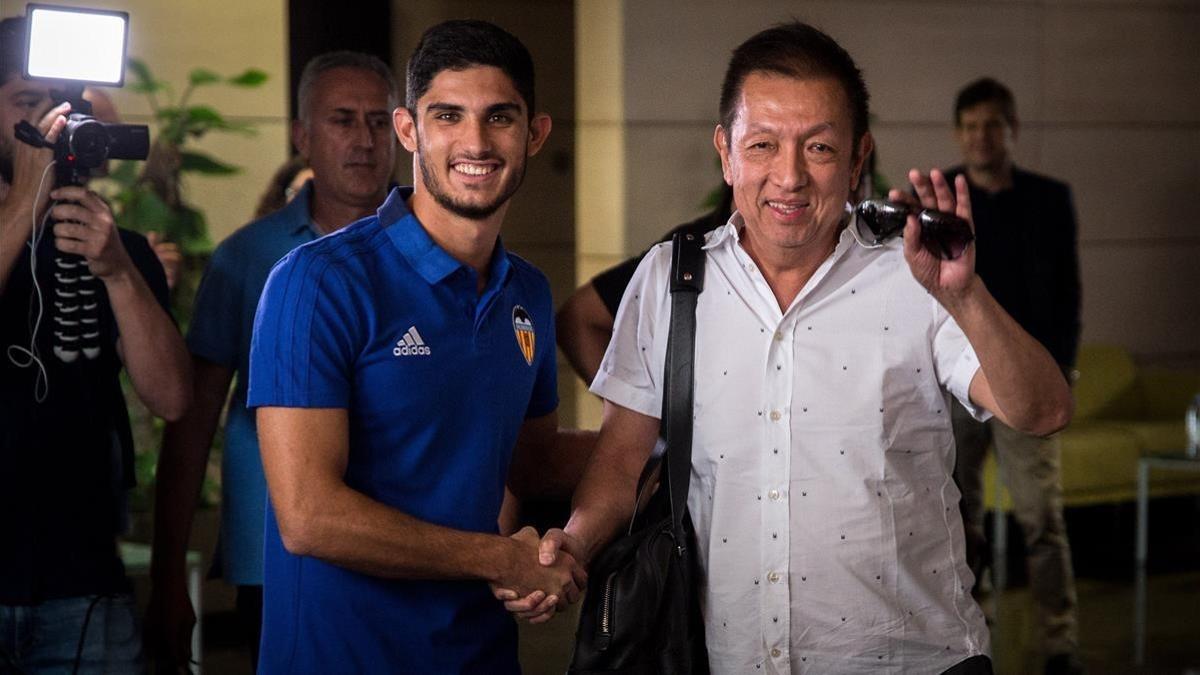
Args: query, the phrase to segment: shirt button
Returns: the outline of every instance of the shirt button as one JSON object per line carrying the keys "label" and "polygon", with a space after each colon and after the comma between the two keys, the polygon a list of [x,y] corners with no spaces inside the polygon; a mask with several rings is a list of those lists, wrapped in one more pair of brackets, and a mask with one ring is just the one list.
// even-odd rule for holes
{"label": "shirt button", "polygon": [[773,583],[777,583],[780,578],[780,573],[773,571],[768,574],[768,580]]}
{"label": "shirt button", "polygon": [[773,648],[770,653],[772,657],[777,658],[781,655],[781,651],[777,648]]}
{"label": "shirt button", "polygon": [[781,419],[781,415],[780,411],[776,410],[770,412],[770,417],[772,421],[778,421]]}
{"label": "shirt button", "polygon": [[782,341],[783,337],[783,335],[780,331],[776,331],[774,334],[774,340],[777,341]]}
{"label": "shirt button", "polygon": [[778,500],[780,496],[779,490],[772,490],[767,494],[771,500]]}

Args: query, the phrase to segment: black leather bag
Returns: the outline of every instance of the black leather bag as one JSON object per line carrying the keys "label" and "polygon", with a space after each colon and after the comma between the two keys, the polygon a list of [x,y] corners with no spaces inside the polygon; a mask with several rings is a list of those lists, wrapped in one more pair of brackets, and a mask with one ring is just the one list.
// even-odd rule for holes
{"label": "black leather bag", "polygon": [[[703,287],[705,255],[701,236],[680,233],[674,239],[671,272],[671,321],[666,353],[662,426],[665,434],[643,472],[637,491],[638,505],[627,534],[614,541],[595,558],[589,570],[589,589],[583,603],[569,672],[574,675],[609,673],[634,674],[703,675],[709,672],[698,591],[700,583],[695,556],[695,535],[686,507],[691,467],[693,388],[696,300]],[[650,491],[656,474],[659,484],[640,513],[636,513],[644,494]]]}

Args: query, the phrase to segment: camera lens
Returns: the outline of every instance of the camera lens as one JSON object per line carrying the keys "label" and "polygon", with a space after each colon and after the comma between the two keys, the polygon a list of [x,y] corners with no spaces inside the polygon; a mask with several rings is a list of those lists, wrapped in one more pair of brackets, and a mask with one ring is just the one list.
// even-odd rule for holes
{"label": "camera lens", "polygon": [[93,168],[101,165],[107,157],[108,153],[109,135],[103,124],[93,118],[86,118],[78,120],[70,120],[65,131],[67,138],[67,142],[70,153],[75,156],[77,165],[81,167]]}

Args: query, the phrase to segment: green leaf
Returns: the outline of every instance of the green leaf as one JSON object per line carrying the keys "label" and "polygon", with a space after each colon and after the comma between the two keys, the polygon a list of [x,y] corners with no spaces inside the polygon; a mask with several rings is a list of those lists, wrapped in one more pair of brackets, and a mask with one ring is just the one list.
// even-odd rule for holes
{"label": "green leaf", "polygon": [[223,163],[205,154],[185,151],[181,153],[181,171],[188,171],[211,175],[228,175],[240,172],[240,168],[233,165]]}
{"label": "green leaf", "polygon": [[160,198],[147,186],[141,186],[135,190],[130,200],[122,211],[118,219],[120,226],[140,232],[154,230],[166,233],[171,231],[175,216],[165,202]]}
{"label": "green leaf", "polygon": [[182,111],[174,107],[163,107],[156,112],[156,118],[159,122],[159,138],[172,145],[177,146],[183,143],[184,137],[185,121],[182,117]]}
{"label": "green leaf", "polygon": [[155,79],[145,62],[135,57],[129,57],[127,60],[127,67],[129,71],[133,76],[133,81],[130,85],[130,89],[137,93],[153,93],[161,90],[163,85]]}
{"label": "green leaf", "polygon": [[198,125],[207,128],[226,128],[228,124],[222,115],[210,106],[203,105],[189,106],[186,110],[187,127],[190,127]]}
{"label": "green leaf", "polygon": [[268,79],[268,74],[262,70],[251,68],[236,76],[230,77],[227,81],[230,85],[245,87],[258,87]]}
{"label": "green leaf", "polygon": [[203,68],[196,68],[189,73],[189,83],[194,86],[209,84],[221,81],[221,77],[216,73],[210,70]]}
{"label": "green leaf", "polygon": [[252,135],[256,132],[252,126],[246,123],[229,121],[210,106],[199,105],[187,108],[186,113],[182,123],[181,132],[196,138],[200,137],[211,130],[234,132]]}

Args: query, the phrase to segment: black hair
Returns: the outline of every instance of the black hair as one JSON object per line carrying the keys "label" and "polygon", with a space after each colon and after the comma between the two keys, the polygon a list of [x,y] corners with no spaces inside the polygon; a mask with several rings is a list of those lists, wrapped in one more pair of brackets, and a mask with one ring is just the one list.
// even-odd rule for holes
{"label": "black hair", "polygon": [[425,94],[436,75],[445,70],[464,70],[473,66],[494,66],[503,71],[510,79],[526,105],[526,113],[531,119],[535,109],[533,61],[526,47],[514,36],[491,23],[477,20],[453,20],[438,24],[425,31],[408,62],[406,72],[406,106],[415,117],[417,102]]}
{"label": "black hair", "polygon": [[721,89],[720,106],[720,122],[726,131],[726,139],[736,119],[737,104],[746,78],[753,72],[776,74],[795,78],[832,77],[842,85],[849,103],[856,145],[869,128],[869,95],[861,72],[850,55],[830,36],[810,25],[797,21],[779,24],[757,33],[736,48],[729,63]]}
{"label": "black hair", "polygon": [[14,76],[21,76],[24,70],[25,52],[26,17],[18,16],[0,20],[0,86],[4,85]]}
{"label": "black hair", "polygon": [[999,106],[1002,115],[1011,127],[1015,127],[1017,122],[1015,98],[1010,90],[1003,84],[991,77],[983,77],[970,83],[960,90],[956,98],[954,113],[955,126],[959,125],[962,111],[982,103],[994,103]]}

